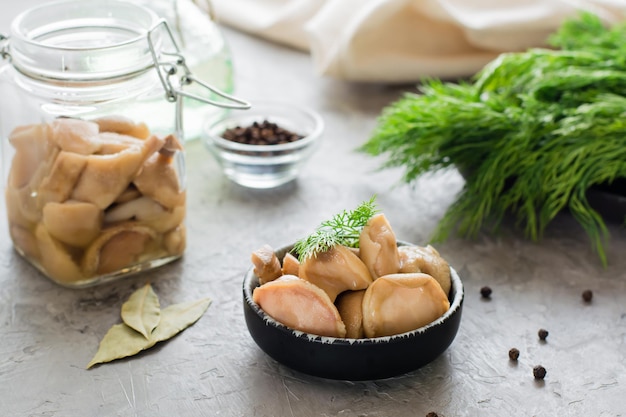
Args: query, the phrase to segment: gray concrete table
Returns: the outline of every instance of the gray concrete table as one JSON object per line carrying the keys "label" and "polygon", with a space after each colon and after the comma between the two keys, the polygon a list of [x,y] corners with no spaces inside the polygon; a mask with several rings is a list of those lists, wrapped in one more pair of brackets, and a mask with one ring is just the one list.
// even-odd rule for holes
{"label": "gray concrete table", "polygon": [[[619,225],[611,225],[610,267],[602,268],[585,234],[567,214],[558,218],[540,243],[529,242],[508,226],[497,236],[482,235],[476,240],[452,239],[437,247],[464,279],[466,296],[460,332],[450,348],[434,362],[412,373],[385,380],[358,382],[324,380],[292,371],[263,354],[248,334],[243,316],[241,286],[251,251],[265,243],[278,247],[308,234],[319,222],[376,194],[399,239],[424,244],[463,182],[455,171],[425,179],[411,186],[400,184],[400,170],[376,171],[381,161],[354,151],[368,137],[382,108],[410,88],[352,84],[316,77],[308,55],[228,30],[227,35],[233,51],[239,95],[251,99],[268,97],[309,104],[323,115],[326,125],[323,144],[296,182],[275,190],[254,191],[238,187],[222,177],[219,168],[199,141],[188,144],[188,248],[183,259],[160,269],[103,286],[81,290],[65,289],[46,280],[11,249],[2,201],[0,240],[0,416],[425,416],[430,410],[447,417],[474,416],[626,416],[626,233]],[[131,292],[150,280],[163,305],[209,296],[214,302],[197,323],[173,339],[135,357],[84,370],[109,326],[119,322],[119,309]],[[531,369],[541,363],[548,371],[544,381],[535,381]],[[580,296],[584,289],[594,290],[594,302],[585,305]],[[522,352],[517,364],[508,360],[508,350],[514,346]],[[494,290],[490,300],[481,299],[480,288],[487,284]],[[550,331],[546,342],[540,342],[536,333],[541,327]],[[3,15],[1,30],[5,30],[11,13]]]}

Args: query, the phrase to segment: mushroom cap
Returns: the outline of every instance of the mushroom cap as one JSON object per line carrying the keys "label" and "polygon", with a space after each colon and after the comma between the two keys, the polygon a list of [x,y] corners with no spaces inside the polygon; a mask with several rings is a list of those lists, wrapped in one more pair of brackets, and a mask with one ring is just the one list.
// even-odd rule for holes
{"label": "mushroom cap", "polygon": [[446,294],[449,294],[451,286],[451,276],[449,264],[439,253],[435,248],[429,245],[425,247],[409,245],[405,246],[400,246],[398,249],[400,257],[400,268],[399,272],[403,273],[422,272],[432,276],[439,283]]}
{"label": "mushroom cap", "polygon": [[265,244],[251,254],[251,260],[254,266],[254,272],[259,277],[259,281],[261,285],[279,278],[283,274],[280,262],[273,249],[270,245]]}
{"label": "mushroom cap", "polygon": [[311,283],[292,275],[284,275],[279,278],[254,289],[253,299],[270,317],[292,329],[321,336],[338,337],[345,337],[346,330],[336,307],[325,292]]}
{"label": "mushroom cap", "polygon": [[381,213],[371,217],[361,231],[359,241],[359,255],[369,270],[371,275],[375,279],[381,276],[398,272],[400,266],[397,242],[395,235],[386,217]]}
{"label": "mushroom cap", "polygon": [[368,338],[395,335],[416,329],[428,324],[440,317],[449,309],[450,305],[448,298],[434,278],[424,273],[413,273],[411,274],[393,274],[380,277],[373,282],[366,291],[363,300],[363,325],[365,334]]}
{"label": "mushroom cap", "polygon": [[346,327],[346,338],[364,338],[363,319],[363,309],[362,307],[365,290],[359,290],[357,291],[347,291],[339,295],[335,303],[342,319]]}
{"label": "mushroom cap", "polygon": [[372,278],[367,267],[363,262],[350,248],[341,245],[337,245],[329,250],[318,254],[317,256],[308,258],[300,264],[299,273],[301,278],[314,284],[326,292],[332,301],[334,302],[338,294],[348,290],[359,290],[367,288],[372,283]]}

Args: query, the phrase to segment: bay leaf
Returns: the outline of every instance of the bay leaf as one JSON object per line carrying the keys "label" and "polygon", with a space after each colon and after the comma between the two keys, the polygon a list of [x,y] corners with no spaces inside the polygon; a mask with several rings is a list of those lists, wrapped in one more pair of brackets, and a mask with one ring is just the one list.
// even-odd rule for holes
{"label": "bay leaf", "polygon": [[196,322],[201,317],[211,304],[211,299],[205,298],[198,300],[180,303],[168,306],[160,312],[160,321],[147,340],[143,335],[124,323],[117,324],[111,327],[100,343],[97,353],[87,366],[87,370],[95,365],[131,356],[149,348],[160,342],[168,340]]}
{"label": "bay leaf", "polygon": [[158,342],[153,339],[147,339],[139,333],[125,324],[122,323],[112,326],[101,341],[98,350],[96,354],[87,366],[87,370],[96,364],[108,362],[134,355],[154,345]]}
{"label": "bay leaf", "polygon": [[146,284],[145,286],[135,291],[122,306],[121,313],[122,319],[126,325],[143,335],[145,339],[149,339],[151,334],[160,322],[160,305],[158,297],[150,284]]}
{"label": "bay leaf", "polygon": [[155,340],[162,341],[167,340],[193,324],[201,317],[211,304],[211,298],[205,298],[197,300],[171,305],[161,311],[161,321],[155,330],[152,335]]}

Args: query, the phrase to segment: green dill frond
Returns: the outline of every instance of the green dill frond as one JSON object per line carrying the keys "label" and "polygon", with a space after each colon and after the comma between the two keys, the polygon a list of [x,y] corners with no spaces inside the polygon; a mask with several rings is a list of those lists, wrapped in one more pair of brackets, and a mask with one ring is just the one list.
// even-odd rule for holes
{"label": "green dill frond", "polygon": [[589,13],[585,13],[567,22],[550,38],[551,45],[560,49],[530,49],[524,52],[502,54],[482,69],[471,82],[451,83],[429,78],[422,82],[418,94],[407,94],[384,109],[371,136],[358,150],[374,156],[386,155],[383,167],[403,167],[405,182],[411,182],[423,175],[452,167],[457,168],[466,179],[465,186],[437,226],[433,240],[442,241],[454,232],[471,237],[487,226],[498,227],[505,215],[513,215],[517,224],[529,239],[539,240],[547,226],[560,211],[568,210],[586,232],[602,263],[607,264],[605,249],[609,236],[604,220],[587,202],[587,191],[592,187],[626,178],[626,41],[626,22],[606,27],[598,17]]}
{"label": "green dill frond", "polygon": [[336,245],[342,245],[350,247],[358,247],[360,234],[363,228],[371,217],[378,213],[375,202],[376,196],[374,196],[369,200],[364,202],[351,211],[345,210],[335,215],[330,219],[322,222],[312,234],[304,238],[297,241],[294,246],[294,252],[298,254],[298,259],[302,262],[308,258],[317,256],[317,254],[327,251]]}

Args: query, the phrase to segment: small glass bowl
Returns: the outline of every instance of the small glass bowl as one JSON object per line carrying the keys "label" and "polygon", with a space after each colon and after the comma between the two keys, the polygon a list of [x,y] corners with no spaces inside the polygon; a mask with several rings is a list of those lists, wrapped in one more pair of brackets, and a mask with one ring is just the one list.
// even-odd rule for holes
{"label": "small glass bowl", "polygon": [[[203,133],[205,145],[221,166],[226,177],[238,184],[249,188],[264,189],[277,187],[296,178],[300,170],[316,149],[324,127],[322,117],[311,109],[282,102],[252,102],[252,108],[248,110],[235,110],[224,116],[209,119],[204,126]],[[223,133],[229,128],[250,126],[255,122],[261,123],[266,120],[303,137],[297,141],[273,145],[242,144],[222,137]]]}

